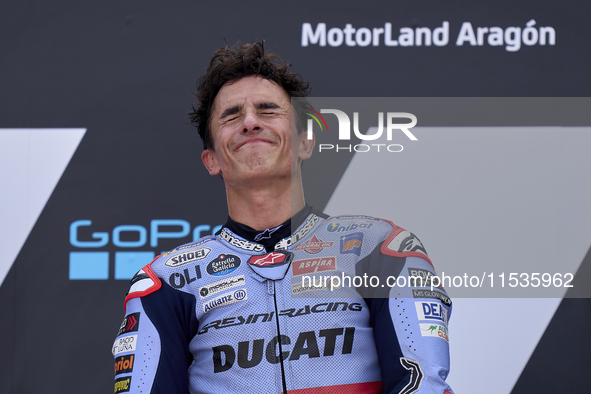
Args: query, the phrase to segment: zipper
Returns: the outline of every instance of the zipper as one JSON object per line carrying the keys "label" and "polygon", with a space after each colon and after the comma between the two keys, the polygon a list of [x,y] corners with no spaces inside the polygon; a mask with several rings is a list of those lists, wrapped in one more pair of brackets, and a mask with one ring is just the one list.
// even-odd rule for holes
{"label": "zipper", "polygon": [[275,317],[277,329],[277,334],[279,350],[279,354],[281,370],[281,374],[283,390],[283,394],[287,394],[287,391],[285,375],[285,368],[283,362],[283,356],[281,336],[279,322],[279,315],[278,311],[276,295],[275,286],[275,281],[267,279],[267,287],[268,293],[273,295],[275,311]]}

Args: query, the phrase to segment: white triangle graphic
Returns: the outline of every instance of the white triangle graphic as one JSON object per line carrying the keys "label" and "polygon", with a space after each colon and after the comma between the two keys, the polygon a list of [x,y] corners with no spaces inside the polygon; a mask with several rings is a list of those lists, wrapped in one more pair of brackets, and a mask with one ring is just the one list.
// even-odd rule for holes
{"label": "white triangle graphic", "polygon": [[[494,272],[495,288],[501,286],[499,275],[505,272],[505,288],[510,274],[576,273],[590,247],[591,235],[591,185],[588,173],[591,163],[588,148],[591,144],[591,129],[587,127],[414,127],[412,132],[419,140],[375,141],[385,144],[400,143],[405,147],[402,152],[360,152],[355,154],[325,210],[329,214],[361,214],[387,218],[416,234],[424,244],[439,274],[451,271],[480,276]],[[546,298],[525,298],[533,288],[523,289],[522,298],[499,298],[498,293],[487,298],[454,298],[453,289],[446,287],[455,303],[449,327],[451,370],[448,381],[456,393],[506,394],[510,393],[551,320],[567,289],[559,288]],[[464,291],[462,297],[475,297]]]}
{"label": "white triangle graphic", "polygon": [[0,286],[4,280],[57,184],[86,132],[86,128],[68,128],[18,129],[0,128],[0,192],[0,250],[3,254],[0,264]]}

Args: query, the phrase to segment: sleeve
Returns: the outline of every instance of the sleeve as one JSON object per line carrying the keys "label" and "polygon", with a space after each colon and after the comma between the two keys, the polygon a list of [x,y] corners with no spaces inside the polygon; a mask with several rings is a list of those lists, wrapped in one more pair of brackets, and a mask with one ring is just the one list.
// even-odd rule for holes
{"label": "sleeve", "polygon": [[198,323],[195,313],[196,300],[193,295],[176,290],[161,281],[147,265],[132,280],[132,285],[126,299],[125,307],[126,313],[113,347],[113,354],[115,358],[115,394],[126,392],[132,393],[171,394],[187,394],[189,382],[188,371],[192,361],[192,356],[189,350],[189,343],[197,331]]}
{"label": "sleeve", "polygon": [[454,393],[445,381],[450,369],[448,324],[451,313],[451,301],[442,287],[431,289],[431,280],[435,273],[433,266],[420,242],[414,234],[394,226],[394,230],[386,240],[382,243],[365,259],[358,264],[357,275],[364,273],[370,276],[378,276],[381,283],[387,286],[365,289],[363,295],[370,309],[370,321],[373,329],[382,375],[384,393],[395,394],[450,394]]}

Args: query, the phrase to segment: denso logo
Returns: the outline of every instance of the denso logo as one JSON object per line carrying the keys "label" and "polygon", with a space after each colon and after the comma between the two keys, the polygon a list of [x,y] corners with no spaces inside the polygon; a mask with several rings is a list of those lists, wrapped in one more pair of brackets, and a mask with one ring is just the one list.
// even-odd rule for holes
{"label": "denso logo", "polygon": [[417,315],[419,320],[437,320],[443,323],[443,325],[447,326],[448,320],[447,315],[447,311],[440,302],[424,302],[417,301],[415,304]]}

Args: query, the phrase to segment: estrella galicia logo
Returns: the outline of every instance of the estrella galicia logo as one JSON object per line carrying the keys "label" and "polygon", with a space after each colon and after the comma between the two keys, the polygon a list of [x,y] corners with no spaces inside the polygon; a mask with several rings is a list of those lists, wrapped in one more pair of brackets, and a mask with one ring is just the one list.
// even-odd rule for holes
{"label": "estrella galicia logo", "polygon": [[138,331],[139,325],[140,312],[136,312],[138,313],[133,313],[126,316],[125,317],[123,321],[117,334],[117,336],[119,336],[125,333],[133,332],[134,331]]}
{"label": "estrella galicia logo", "polygon": [[220,254],[217,258],[209,262],[207,266],[206,270],[209,275],[216,276],[221,276],[229,274],[235,271],[241,264],[241,260],[238,256],[230,254]]}
{"label": "estrella galicia logo", "polygon": [[340,241],[341,249],[340,254],[355,254],[359,257],[361,252],[361,247],[363,240],[363,233],[359,232],[355,232],[357,233],[353,233],[343,236],[341,236]]}

